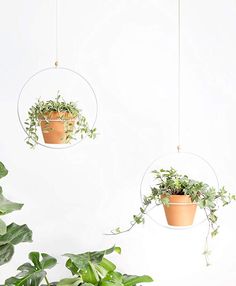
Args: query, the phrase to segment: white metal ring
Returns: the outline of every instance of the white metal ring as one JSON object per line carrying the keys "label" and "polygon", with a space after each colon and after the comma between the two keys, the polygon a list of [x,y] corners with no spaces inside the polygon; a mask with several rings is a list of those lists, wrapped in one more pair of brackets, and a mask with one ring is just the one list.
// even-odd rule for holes
{"label": "white metal ring", "polygon": [[[151,163],[146,169],[142,177],[140,185],[140,198],[142,203],[143,201],[143,190],[142,192],[143,184],[144,180],[150,169],[157,161],[162,159],[168,156],[179,154],[183,154],[192,156],[204,162],[209,168],[212,172],[215,178],[216,182],[217,189],[219,190],[220,188],[219,180],[216,172],[212,165],[204,158],[201,156],[192,152],[184,152],[180,151],[180,152],[167,153],[161,156],[160,156],[151,162]],[[188,226],[171,226],[167,224],[166,225],[159,222],[148,213],[145,214],[154,222],[158,225],[165,228],[177,230],[183,230],[195,227],[207,221],[207,218],[206,218],[195,224]],[[171,205],[178,205],[195,204],[197,203],[168,203]]]}
{"label": "white metal ring", "polygon": [[[90,82],[83,76],[79,73],[69,68],[63,67],[50,67],[39,70],[27,79],[20,91],[19,96],[18,94],[17,109],[17,113],[20,124],[25,133],[28,135],[20,116],[20,103],[23,92],[25,88],[33,78],[37,77],[40,74],[50,70],[64,70],[70,72],[78,77],[84,81],[88,86],[92,92],[92,93],[95,103],[96,108],[95,109],[95,114],[93,122],[91,126],[91,129],[93,129],[97,120],[98,110],[98,102],[97,97],[93,88]],[[56,148],[52,146],[38,142],[37,141],[37,145],[52,149],[65,149],[70,148],[78,144],[82,140],[76,140],[78,141],[73,144],[68,144],[65,146],[57,146]]]}

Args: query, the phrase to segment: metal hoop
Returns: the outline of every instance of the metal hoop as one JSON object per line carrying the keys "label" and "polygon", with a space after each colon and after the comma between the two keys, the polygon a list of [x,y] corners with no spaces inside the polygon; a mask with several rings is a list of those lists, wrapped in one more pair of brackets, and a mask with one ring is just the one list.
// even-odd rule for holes
{"label": "metal hoop", "polygon": [[[71,69],[64,67],[60,67],[56,66],[54,67],[49,67],[38,71],[28,78],[21,89],[19,95],[18,94],[17,109],[17,113],[20,124],[25,133],[28,135],[20,116],[20,103],[24,89],[29,83],[29,82],[40,74],[50,70],[62,70],[67,71],[75,75],[84,81],[88,86],[92,92],[93,97],[94,97],[96,109],[95,107],[95,116],[92,124],[91,129],[93,129],[97,120],[98,110],[98,102],[96,94],[90,82],[83,76],[79,73]],[[56,148],[39,142],[35,142],[39,145],[50,149],[65,149],[73,147],[82,141],[80,140],[76,140],[78,141],[73,144],[68,144],[65,146],[60,146],[56,147]]]}
{"label": "metal hoop", "polygon": [[[152,161],[146,169],[142,177],[140,185],[140,196],[141,202],[143,202],[143,198],[142,189],[144,180],[146,176],[153,164],[157,162],[159,160],[164,158],[168,156],[179,154],[183,154],[192,156],[204,162],[209,168],[212,172],[216,180],[216,184],[218,191],[220,188],[219,180],[215,170],[213,167],[206,159],[199,155],[191,152],[187,152],[177,151],[179,152],[167,153],[159,157]],[[146,215],[154,222],[159,226],[169,229],[178,230],[184,230],[196,227],[207,221],[207,218],[206,218],[195,224],[188,226],[171,226],[167,224],[166,225],[161,223],[160,223],[148,213]],[[170,205],[184,205],[195,204],[197,203],[170,203]]]}

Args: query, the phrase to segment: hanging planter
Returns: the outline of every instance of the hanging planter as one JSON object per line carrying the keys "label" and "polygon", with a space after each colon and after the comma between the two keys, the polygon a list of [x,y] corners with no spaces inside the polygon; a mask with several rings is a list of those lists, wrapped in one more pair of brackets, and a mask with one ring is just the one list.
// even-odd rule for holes
{"label": "hanging planter", "polygon": [[223,187],[220,189],[216,189],[203,182],[198,181],[191,179],[186,175],[178,174],[174,167],[167,170],[161,169],[152,171],[156,183],[150,188],[150,193],[142,198],[142,205],[140,208],[140,213],[133,215],[133,219],[129,228],[125,230],[121,230],[119,227],[112,231],[111,234],[118,234],[129,231],[137,224],[141,224],[145,222],[145,216],[154,208],[162,205],[165,212],[168,225],[172,226],[181,227],[189,226],[193,224],[195,214],[198,206],[199,208],[204,210],[206,218],[209,228],[207,233],[205,249],[203,254],[205,255],[207,265],[209,265],[208,258],[210,253],[208,249],[208,237],[210,232],[212,237],[217,236],[219,227],[217,212],[220,207],[230,204],[232,200],[236,200],[236,196],[229,193]]}
{"label": "hanging planter", "polygon": [[96,136],[96,128],[90,129],[86,117],[82,115],[82,110],[78,108],[77,104],[74,102],[67,102],[63,99],[58,91],[57,97],[53,100],[43,101],[39,99],[33,106],[31,106],[28,112],[28,117],[25,122],[25,128],[28,136],[26,139],[26,143],[33,147],[38,144],[39,138],[39,128],[40,126],[43,137],[45,144],[66,144],[71,143],[72,139],[78,140],[82,140],[86,136],[94,139]]}
{"label": "hanging planter", "polygon": [[[192,225],[196,211],[197,206],[205,211],[205,214],[212,232],[212,236],[215,236],[218,232],[219,225],[217,223],[218,218],[217,215],[217,211],[219,207],[228,205],[231,201],[236,199],[235,195],[232,195],[226,191],[223,186],[219,191],[205,183],[191,179],[186,175],[179,174],[173,167],[168,170],[161,169],[152,171],[156,183],[151,188],[149,194],[143,197],[142,205],[139,214],[133,216],[134,220],[130,223],[132,228],[135,224],[145,223],[145,215],[155,207],[158,206],[163,205],[164,210],[166,215],[167,223],[173,226],[187,226]],[[122,232],[119,228],[114,231],[114,234]]]}

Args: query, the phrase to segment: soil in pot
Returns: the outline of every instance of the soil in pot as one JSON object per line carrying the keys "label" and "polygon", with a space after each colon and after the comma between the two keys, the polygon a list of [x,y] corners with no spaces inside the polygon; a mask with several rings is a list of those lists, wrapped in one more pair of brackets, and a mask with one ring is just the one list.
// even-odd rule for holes
{"label": "soil in pot", "polygon": [[189,226],[193,224],[197,206],[196,204],[192,204],[192,202],[191,198],[187,195],[171,195],[169,199],[170,203],[170,205],[169,206],[163,205],[167,221],[168,224],[172,226]]}
{"label": "soil in pot", "polygon": [[47,118],[40,118],[40,123],[44,141],[47,144],[66,144],[70,142],[70,138],[68,138],[68,135],[72,135],[74,129],[76,118],[72,116],[73,115],[67,112],[50,112],[50,113],[43,115]]}

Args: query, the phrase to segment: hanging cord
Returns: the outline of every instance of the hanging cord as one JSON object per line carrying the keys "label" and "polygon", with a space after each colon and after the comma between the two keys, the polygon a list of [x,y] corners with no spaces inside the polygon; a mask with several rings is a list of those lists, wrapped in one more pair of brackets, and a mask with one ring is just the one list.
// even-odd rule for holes
{"label": "hanging cord", "polygon": [[177,151],[180,152],[181,146],[181,107],[181,22],[180,20],[181,16],[181,12],[180,1],[182,0],[178,0],[178,93],[178,116],[177,120],[178,128],[178,137],[177,141],[178,143],[177,147]]}
{"label": "hanging cord", "polygon": [[55,12],[56,10],[55,17],[55,59],[56,57],[55,64],[56,69],[58,66],[58,15],[59,9],[58,4],[58,0],[56,0],[55,7]]}

